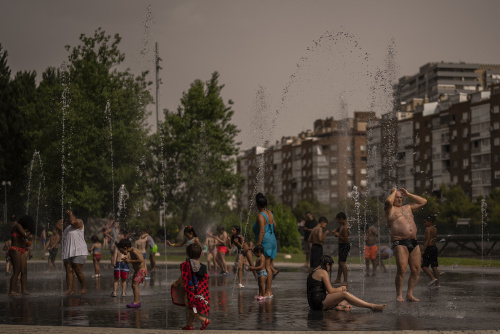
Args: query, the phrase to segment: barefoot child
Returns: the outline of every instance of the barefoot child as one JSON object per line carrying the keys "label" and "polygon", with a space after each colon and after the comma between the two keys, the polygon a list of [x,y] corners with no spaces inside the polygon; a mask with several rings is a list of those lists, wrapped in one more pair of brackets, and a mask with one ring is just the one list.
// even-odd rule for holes
{"label": "barefoot child", "polygon": [[50,235],[48,243],[46,248],[49,253],[48,260],[48,265],[47,272],[51,270],[51,266],[53,267],[55,271],[58,271],[56,263],[56,258],[58,250],[58,246],[61,239],[62,220],[59,220],[55,227]]}
{"label": "barefoot child", "polygon": [[348,227],[347,218],[344,212],[341,212],[337,214],[336,218],[339,223],[339,227],[332,231],[334,236],[338,238],[339,247],[338,248],[338,261],[339,259],[337,277],[333,284],[341,283],[342,274],[344,276],[344,280],[342,284],[348,286],[348,270],[346,264],[347,258],[350,251],[349,235],[349,231]]}
{"label": "barefoot child", "polygon": [[129,276],[129,265],[125,261],[129,256],[121,253],[116,245],[115,245],[113,254],[111,260],[112,264],[114,268],[114,274],[113,291],[110,297],[117,297],[117,292],[118,286],[121,279],[121,295],[126,297],[126,292],[125,294],[127,284],[127,280]]}
{"label": "barefoot child", "polygon": [[185,290],[185,302],[187,310],[187,325],[181,329],[186,330],[193,330],[193,323],[195,318],[199,320],[202,326],[199,330],[204,330],[210,324],[210,320],[201,315],[202,314],[208,317],[210,306],[208,284],[208,276],[207,267],[203,264],[200,263],[200,258],[203,251],[199,243],[193,243],[186,248],[187,260],[181,264],[181,276],[173,284],[174,287],[183,286]]}
{"label": "barefoot child", "polygon": [[265,268],[265,262],[264,249],[262,245],[255,246],[253,251],[257,258],[255,262],[255,266],[250,266],[249,269],[255,271],[259,288],[259,295],[254,297],[256,298],[254,299],[261,300],[265,299],[265,286],[268,274]]}
{"label": "barefoot child", "polygon": [[145,260],[142,253],[136,248],[132,247],[130,240],[126,239],[122,239],[117,245],[117,247],[123,255],[128,255],[130,256],[123,261],[127,263],[131,263],[135,271],[133,279],[132,287],[134,294],[134,301],[126,306],[129,308],[140,308],[141,304],[139,299],[140,297],[139,288],[139,284],[143,283],[147,273],[146,261]]}
{"label": "barefoot child", "polygon": [[[376,277],[377,259],[378,248],[376,244],[376,239],[378,236],[377,230],[374,226],[370,226],[367,230],[364,237],[365,243],[364,249],[364,253],[366,269],[366,277]],[[370,261],[372,263],[372,267],[373,271],[371,276],[369,270],[370,265]]]}
{"label": "barefoot child", "polygon": [[310,268],[315,268],[319,265],[321,257],[323,256],[323,241],[326,236],[329,232],[327,229],[324,233],[323,230],[328,226],[328,221],[326,217],[320,217],[318,221],[318,225],[313,228],[309,236],[308,241],[311,245],[310,258]]}
{"label": "barefoot child", "polygon": [[181,247],[185,245],[187,247],[192,244],[195,243],[201,245],[196,233],[193,227],[192,226],[188,226],[184,228],[184,235],[185,237],[183,241],[179,243],[171,243],[171,242],[167,240],[166,242],[168,246],[175,247]]}
{"label": "barefoot child", "polygon": [[[435,287],[440,287],[439,279],[438,260],[437,256],[438,254],[438,250],[436,246],[437,228],[434,226],[435,216],[433,215],[424,218],[425,226],[425,236],[423,245],[422,266],[421,264],[422,269],[429,277],[431,281],[428,283],[428,287],[437,286]],[[431,265],[432,271],[428,268]]]}
{"label": "barefoot child", "polygon": [[244,239],[240,232],[241,230],[239,226],[233,226],[231,232],[231,243],[236,247],[237,251],[237,256],[236,256],[234,268],[237,269],[239,288],[244,288],[243,284],[242,286],[243,264],[245,259],[243,246],[244,244]]}
{"label": "barefoot child", "polygon": [[95,272],[95,274],[91,276],[93,277],[91,278],[99,278],[100,276],[100,269],[101,253],[102,245],[96,235],[91,236],[91,240],[93,244],[89,250],[90,253],[93,254],[93,261]]}

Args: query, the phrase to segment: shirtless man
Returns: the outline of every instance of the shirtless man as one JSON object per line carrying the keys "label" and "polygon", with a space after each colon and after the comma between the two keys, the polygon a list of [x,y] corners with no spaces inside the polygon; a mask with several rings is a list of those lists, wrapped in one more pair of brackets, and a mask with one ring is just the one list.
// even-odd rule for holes
{"label": "shirtless man", "polygon": [[[418,280],[421,268],[421,253],[416,239],[417,229],[414,221],[413,212],[423,207],[427,202],[427,200],[419,196],[409,193],[405,188],[393,188],[390,194],[385,201],[385,212],[393,249],[396,260],[397,270],[395,281],[398,302],[403,302],[402,289],[408,264],[411,272],[408,282],[408,288],[406,296],[406,300],[411,301],[420,301],[412,295]],[[415,202],[403,206],[402,201],[404,196]]]}

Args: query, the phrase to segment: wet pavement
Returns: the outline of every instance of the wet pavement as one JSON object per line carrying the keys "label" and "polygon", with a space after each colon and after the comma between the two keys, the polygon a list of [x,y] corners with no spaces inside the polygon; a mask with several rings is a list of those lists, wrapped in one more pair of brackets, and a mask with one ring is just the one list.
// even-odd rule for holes
{"label": "wet pavement", "polygon": [[[481,268],[451,267],[441,268],[442,288],[427,289],[428,277],[422,273],[415,294],[421,301],[417,303],[399,303],[395,302],[394,277],[394,268],[389,266],[389,273],[378,273],[377,277],[365,278],[360,266],[350,266],[349,291],[355,295],[370,302],[387,304],[386,310],[380,314],[354,307],[351,312],[328,311],[311,311],[307,304],[305,283],[307,275],[295,266],[281,267],[281,272],[273,283],[274,299],[257,302],[253,297],[257,292],[257,285],[250,273],[245,273],[242,290],[238,288],[234,276],[210,276],[211,309],[210,314],[211,323],[208,329],[212,331],[285,331],[399,331],[406,330],[429,331],[464,331],[495,330],[500,328],[500,268]],[[32,295],[13,297],[7,295],[9,277],[0,280],[0,288],[4,293],[0,294],[0,331],[11,327],[3,325],[54,326],[58,328],[70,328],[93,327],[100,332],[105,328],[121,328],[177,331],[185,325],[185,308],[171,304],[170,285],[179,275],[178,265],[161,266],[159,271],[140,287],[142,307],[138,309],[127,309],[126,304],[132,301],[132,289],[128,287],[126,297],[111,298],[113,272],[110,265],[103,265],[101,279],[92,279],[92,263],[85,264],[88,294],[80,296],[61,296],[66,287],[62,273],[43,273],[46,264],[30,262],[28,270],[28,289]]]}

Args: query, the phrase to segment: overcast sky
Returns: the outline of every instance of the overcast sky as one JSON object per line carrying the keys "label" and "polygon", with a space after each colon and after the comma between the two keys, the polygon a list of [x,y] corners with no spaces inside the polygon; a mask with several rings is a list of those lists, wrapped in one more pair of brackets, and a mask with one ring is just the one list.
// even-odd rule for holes
{"label": "overcast sky", "polygon": [[[9,54],[8,63],[13,72],[21,70],[36,70],[38,77],[49,66],[59,67],[68,56],[64,45],[77,46],[81,32],[90,36],[100,26],[110,35],[117,33],[123,38],[119,48],[126,54],[125,66],[136,72],[149,69],[153,72],[154,44],[159,42],[159,52],[162,59],[160,109],[175,110],[183,93],[195,79],[208,80],[214,71],[219,71],[225,101],[235,101],[233,122],[242,130],[238,138],[243,150],[262,143],[262,136],[273,142],[286,135],[295,135],[306,129],[312,129],[314,120],[329,117],[351,116],[353,112],[374,109],[379,115],[390,103],[386,82],[417,73],[420,66],[428,62],[441,61],[500,64],[500,1],[421,0],[417,1],[388,0],[384,1],[282,0],[174,0],[143,1],[121,0],[50,1],[0,0],[0,42]],[[154,129],[155,114],[150,118]],[[271,133],[262,135],[263,130]]]}

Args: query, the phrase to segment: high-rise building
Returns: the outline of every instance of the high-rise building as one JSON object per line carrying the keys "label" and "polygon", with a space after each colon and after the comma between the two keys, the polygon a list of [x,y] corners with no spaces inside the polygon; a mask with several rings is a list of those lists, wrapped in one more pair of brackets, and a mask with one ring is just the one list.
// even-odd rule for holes
{"label": "high-rise building", "polygon": [[314,130],[305,131],[294,137],[283,137],[280,142],[265,148],[253,148],[244,152],[238,159],[238,170],[245,178],[244,190],[240,198],[239,205],[243,207],[250,207],[254,196],[258,191],[273,195],[277,200],[293,207],[301,200],[311,200],[316,199],[322,203],[335,205],[351,193],[355,185],[361,191],[367,191],[367,153],[366,132],[368,121],[376,116],[373,112],[355,112],[354,117],[336,121],[332,118],[316,120],[314,124]]}
{"label": "high-rise building", "polygon": [[468,94],[489,89],[490,85],[500,79],[500,65],[494,64],[484,64],[440,62],[432,62],[421,66],[418,73],[410,76],[404,76],[400,78],[394,92],[394,104],[396,110],[405,110],[412,111],[412,104],[415,99],[426,100],[423,102],[433,102],[437,101],[444,96],[453,95],[460,93]]}

